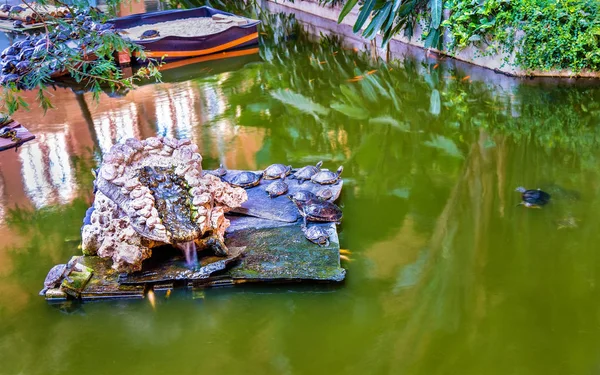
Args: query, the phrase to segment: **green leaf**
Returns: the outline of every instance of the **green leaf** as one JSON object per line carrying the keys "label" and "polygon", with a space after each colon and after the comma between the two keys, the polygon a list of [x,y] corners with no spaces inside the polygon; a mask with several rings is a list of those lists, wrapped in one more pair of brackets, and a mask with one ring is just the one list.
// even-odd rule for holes
{"label": "green leaf", "polygon": [[390,116],[378,116],[380,117],[370,118],[369,120],[369,124],[372,125],[388,125],[392,126],[392,127],[404,132],[408,132],[410,131],[410,127],[406,123],[397,121],[396,119]]}
{"label": "green leaf", "polygon": [[304,113],[309,114],[318,119],[318,115],[322,115],[324,116],[329,113],[329,109],[326,108],[306,97],[300,94],[296,93],[292,91],[288,91],[281,89],[279,89],[271,92],[271,96],[276,99],[285,104],[293,107]]}
{"label": "green leaf", "polygon": [[434,115],[434,116],[438,116],[440,114],[441,108],[441,101],[439,91],[436,89],[434,89],[431,94],[430,101],[430,113]]}
{"label": "green leaf", "polygon": [[438,29],[440,25],[442,17],[442,10],[443,6],[442,4],[442,0],[430,0],[431,16],[431,22],[430,26],[434,29]]}
{"label": "green leaf", "polygon": [[388,2],[384,6],[377,14],[372,20],[368,27],[365,30],[363,34],[364,37],[370,39],[374,38],[379,30],[380,30],[383,23],[388,17],[391,11],[392,3]]}
{"label": "green leaf", "polygon": [[349,0],[344,6],[341,11],[338,19],[338,23],[341,23],[342,21],[357,3],[359,1],[357,0]]}
{"label": "green leaf", "polygon": [[462,159],[464,158],[462,154],[456,145],[452,140],[440,135],[433,135],[431,140],[424,143],[426,146],[434,148],[441,150],[447,154],[447,155]]}
{"label": "green leaf", "polygon": [[358,33],[367,20],[370,15],[373,8],[375,4],[376,0],[366,0],[362,7],[361,7],[359,15],[355,24],[353,28],[353,33]]}
{"label": "green leaf", "polygon": [[350,106],[339,102],[334,102],[329,106],[333,109],[351,118],[363,120],[369,117],[369,112],[363,108]]}

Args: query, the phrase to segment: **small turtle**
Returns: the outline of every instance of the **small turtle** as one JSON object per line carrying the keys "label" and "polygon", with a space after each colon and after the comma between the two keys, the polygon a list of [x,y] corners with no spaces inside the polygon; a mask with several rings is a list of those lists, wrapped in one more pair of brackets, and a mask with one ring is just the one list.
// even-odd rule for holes
{"label": "small turtle", "polygon": [[244,171],[231,178],[233,179],[226,181],[232,185],[244,188],[250,188],[255,186],[259,184],[262,174],[257,174],[252,172]]}
{"label": "small turtle", "polygon": [[318,245],[323,246],[329,246],[329,235],[328,231],[321,226],[314,225],[307,227],[302,227],[302,230],[306,238],[310,241]]}
{"label": "small turtle", "polygon": [[29,16],[26,16],[24,20],[25,24],[32,24],[34,23],[34,19],[33,17],[28,15]]}
{"label": "small turtle", "polygon": [[20,74],[24,74],[30,71],[31,69],[31,65],[29,61],[25,60],[26,61],[21,61],[18,63],[17,63],[15,67],[17,72]]}
{"label": "small turtle", "polygon": [[549,202],[551,197],[549,194],[539,189],[535,190],[528,190],[523,187],[519,187],[515,190],[521,193],[522,202],[517,205],[523,205],[530,208],[539,208]]}
{"label": "small turtle", "polygon": [[140,39],[145,39],[156,38],[160,36],[160,33],[156,30],[146,30],[145,33],[144,31],[140,37]]}
{"label": "small turtle", "polygon": [[26,10],[22,7],[18,6],[12,6],[9,11],[11,13],[20,13]]}
{"label": "small turtle", "polygon": [[293,174],[293,178],[298,179],[300,184],[301,183],[306,180],[310,180],[312,176],[319,172],[321,167],[323,163],[324,162],[320,161],[314,166],[311,165],[303,167],[298,170]]}
{"label": "small turtle", "polygon": [[4,74],[9,74],[14,73],[16,68],[16,63],[17,65],[18,61],[11,58],[12,59],[6,59],[4,63],[1,66],[1,72]]}
{"label": "small turtle", "polygon": [[343,166],[340,166],[337,171],[338,172],[334,172],[327,170],[322,170],[317,173],[311,177],[311,181],[315,183],[322,184],[333,184],[338,181],[343,170]]}
{"label": "small turtle", "polygon": [[50,270],[45,279],[44,284],[44,288],[40,291],[39,295],[44,296],[49,288],[57,288],[61,284],[63,279],[65,279],[69,282],[73,281],[68,277],[71,271],[75,265],[77,261],[71,260],[66,264],[59,264],[55,266]]}
{"label": "small turtle", "polygon": [[5,13],[10,11],[11,6],[7,4],[4,4],[0,6],[0,11],[5,12]]}
{"label": "small turtle", "polygon": [[19,142],[20,140],[15,129],[11,129],[10,127],[5,127],[0,130],[0,138],[9,139],[14,142]]}
{"label": "small turtle", "polygon": [[27,49],[23,49],[17,56],[17,60],[22,61],[29,60],[27,59],[31,58],[35,50],[35,48],[25,48]]}
{"label": "small turtle", "polygon": [[4,113],[0,113],[0,127],[2,127],[12,122],[13,121],[11,117],[8,115]]}
{"label": "small turtle", "polygon": [[226,175],[227,174],[227,170],[222,163],[221,165],[220,163],[219,168],[218,168],[212,171],[208,171],[207,173],[211,174],[220,178]]}
{"label": "small turtle", "polygon": [[299,202],[310,202],[319,201],[319,198],[313,193],[309,191],[305,190],[301,190],[296,192],[290,196],[292,200]]}
{"label": "small turtle", "polygon": [[13,27],[16,28],[24,28],[24,25],[22,20],[15,20],[13,23]]}
{"label": "small turtle", "polygon": [[2,75],[0,79],[0,85],[5,85],[9,83],[16,82],[20,77],[19,75],[15,74],[5,74],[7,75]]}
{"label": "small turtle", "polygon": [[342,216],[342,210],[336,205],[328,201],[306,201],[304,202],[296,200],[290,195],[289,197],[296,205],[303,219],[304,227],[307,221],[332,222],[340,223]]}
{"label": "small turtle", "polygon": [[10,46],[3,50],[0,55],[0,58],[4,59],[6,56],[11,55],[16,55],[20,52],[20,48],[15,45],[17,44]]}
{"label": "small turtle", "polygon": [[323,189],[318,190],[315,195],[319,198],[323,200],[328,200],[333,197],[333,192],[331,189],[327,188],[323,188]]}
{"label": "small turtle", "polygon": [[265,189],[270,198],[272,198],[285,194],[288,190],[288,185],[285,181],[286,173],[285,175],[285,172],[280,175],[280,180],[275,181],[273,182]]}
{"label": "small turtle", "polygon": [[286,166],[282,164],[272,164],[264,170],[264,179],[275,179],[279,178],[282,174],[285,176],[289,175],[291,171],[291,166]]}

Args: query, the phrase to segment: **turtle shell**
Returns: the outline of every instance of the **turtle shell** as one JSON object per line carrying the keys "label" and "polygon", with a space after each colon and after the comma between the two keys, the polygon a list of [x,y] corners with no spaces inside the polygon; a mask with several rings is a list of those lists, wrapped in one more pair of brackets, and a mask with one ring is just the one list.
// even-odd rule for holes
{"label": "turtle shell", "polygon": [[0,113],[0,127],[1,127],[11,122],[12,120],[10,116],[6,114],[2,113]]}
{"label": "turtle shell", "polygon": [[67,265],[65,264],[58,264],[53,267],[49,272],[46,277],[44,283],[45,287],[54,287],[57,283],[61,281],[67,269]]}
{"label": "turtle shell", "polygon": [[2,85],[17,81],[20,78],[19,75],[15,74],[7,74],[0,77],[0,84]]}
{"label": "turtle shell", "polygon": [[321,167],[323,163],[324,162],[320,161],[314,166],[310,165],[303,167],[296,171],[293,175],[293,177],[299,180],[310,180],[312,176],[319,172]]}
{"label": "turtle shell", "polygon": [[20,13],[24,11],[25,11],[25,9],[19,6],[12,6],[10,9],[10,13]]}
{"label": "turtle shell", "polygon": [[310,241],[316,244],[323,246],[329,246],[329,234],[326,229],[320,226],[313,225],[303,230],[305,237]]}
{"label": "turtle shell", "polygon": [[220,164],[219,168],[216,169],[212,171],[206,172],[208,173],[218,177],[222,177],[226,175],[227,174],[227,170],[224,166],[223,164]]}
{"label": "turtle shell", "polygon": [[13,22],[13,27],[16,28],[22,28],[24,27],[23,22],[24,21],[18,20],[17,20]]}
{"label": "turtle shell", "polygon": [[261,175],[252,172],[244,171],[231,178],[228,182],[232,185],[244,188],[248,188],[256,186],[260,181]]}
{"label": "turtle shell", "polygon": [[4,4],[0,6],[0,11],[5,12],[9,12],[11,7],[11,6],[7,4]]}
{"label": "turtle shell", "polygon": [[284,181],[283,177],[281,180],[278,180],[273,182],[265,189],[270,198],[272,198],[285,194],[288,190],[288,184]]}
{"label": "turtle shell", "polygon": [[317,201],[319,198],[313,193],[309,191],[305,190],[301,190],[296,192],[292,195],[290,195],[290,199],[294,200],[292,201],[302,202]]}
{"label": "turtle shell", "polygon": [[145,30],[140,37],[142,39],[152,38],[159,37],[160,35],[160,33],[156,30]]}
{"label": "turtle shell", "polygon": [[27,73],[30,69],[31,71],[31,65],[29,61],[25,60],[24,61],[20,61],[20,62],[16,64],[16,69],[18,73],[22,74]]}
{"label": "turtle shell", "polygon": [[323,189],[318,190],[315,195],[319,198],[324,200],[328,200],[333,197],[333,192],[331,189],[327,188],[323,188]]}
{"label": "turtle shell", "polygon": [[326,222],[340,222],[342,218],[342,211],[338,206],[328,201],[323,201],[319,200],[315,201],[310,200],[305,202],[298,201],[293,198],[291,198],[299,209],[300,213],[304,218],[304,220]]}
{"label": "turtle shell", "polygon": [[2,65],[1,72],[4,74],[9,74],[14,72],[16,68],[17,61],[12,59],[7,59]]}
{"label": "turtle shell", "polygon": [[322,184],[333,184],[337,182],[343,170],[343,166],[340,166],[337,171],[338,172],[334,172],[326,170],[322,170],[317,173],[311,177],[311,181],[315,183]]}
{"label": "turtle shell", "polygon": [[17,60],[22,61],[29,59],[33,54],[35,49],[36,48],[25,48],[27,49],[23,49],[19,54],[18,53]]}
{"label": "turtle shell", "polygon": [[269,166],[264,170],[264,178],[267,179],[275,179],[280,178],[281,174],[285,174],[285,176],[289,175],[291,171],[291,166],[286,166],[282,164],[273,164]]}
{"label": "turtle shell", "polygon": [[539,190],[527,190],[522,193],[522,199],[525,203],[530,205],[541,206],[546,204],[550,201],[551,195],[543,191],[538,189]]}
{"label": "turtle shell", "polygon": [[3,60],[6,56],[11,55],[16,55],[19,53],[19,49],[17,46],[13,45],[14,46],[10,46],[3,50],[0,56]]}

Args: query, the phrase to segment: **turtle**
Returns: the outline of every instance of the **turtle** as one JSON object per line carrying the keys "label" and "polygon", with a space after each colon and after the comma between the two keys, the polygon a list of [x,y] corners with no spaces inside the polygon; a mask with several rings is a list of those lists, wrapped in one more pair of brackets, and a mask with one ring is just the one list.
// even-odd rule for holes
{"label": "turtle", "polygon": [[296,205],[303,219],[303,224],[306,228],[307,221],[330,222],[340,223],[342,218],[342,210],[336,205],[328,201],[320,201],[322,200],[313,201],[309,200],[304,202],[295,200],[293,196],[290,195],[289,197]]}
{"label": "turtle", "polygon": [[285,179],[286,175],[284,171],[280,176],[280,180],[275,181],[273,182],[265,189],[270,198],[273,198],[284,194],[287,193],[288,189],[288,185],[285,181]]}
{"label": "turtle", "polygon": [[33,17],[28,15],[28,16],[25,17],[24,22],[27,24],[33,24],[35,22]]}
{"label": "turtle", "polygon": [[16,65],[18,62],[18,61],[12,58],[8,59],[6,59],[4,63],[2,65],[1,72],[4,74],[9,74],[14,73],[15,69],[16,69]]}
{"label": "turtle", "polygon": [[4,4],[0,6],[0,11],[5,12],[5,13],[10,11],[11,6],[7,4]]}
{"label": "turtle", "polygon": [[144,31],[140,37],[140,39],[145,39],[156,38],[160,36],[160,33],[156,30],[150,29],[152,30],[148,30]]}
{"label": "turtle", "polygon": [[18,137],[17,132],[16,130],[9,127],[5,127],[0,130],[0,138],[9,139],[14,142],[19,142],[20,138]]}
{"label": "turtle", "polygon": [[329,246],[329,234],[327,230],[321,226],[317,225],[313,225],[308,227],[302,227],[302,230],[306,238],[310,241],[318,245],[323,246]]}
{"label": "turtle", "polygon": [[291,199],[298,202],[309,202],[318,201],[319,199],[315,194],[309,191],[305,190],[300,190],[291,195]]}
{"label": "turtle", "polygon": [[44,288],[40,291],[39,295],[44,296],[48,289],[55,288],[61,285],[63,278],[69,282],[73,281],[69,278],[69,274],[76,264],[76,260],[71,259],[67,264],[60,264],[56,265],[50,270],[45,279],[44,284]]}
{"label": "turtle", "polygon": [[312,183],[324,184],[333,184],[338,181],[343,170],[343,166],[340,166],[336,172],[328,171],[330,170],[322,170],[315,174],[311,178]]}
{"label": "turtle", "polygon": [[16,28],[24,28],[24,25],[22,20],[15,20],[13,23],[13,27]]}
{"label": "turtle", "polygon": [[319,172],[321,167],[323,163],[324,162],[320,161],[316,164],[316,166],[309,165],[301,168],[294,173],[292,177],[296,179],[301,183],[306,180],[310,180],[313,175]]}
{"label": "turtle", "polygon": [[5,59],[6,56],[11,55],[16,55],[19,53],[20,49],[16,44],[11,46],[10,46],[3,50],[0,54],[0,58]]}
{"label": "turtle", "polygon": [[244,171],[234,176],[231,180],[226,181],[230,184],[239,187],[246,188],[250,188],[255,186],[259,184],[262,174],[258,174],[248,171]]}
{"label": "turtle", "polygon": [[281,177],[281,175],[282,175],[286,176],[290,174],[291,170],[291,166],[286,166],[282,164],[273,164],[269,166],[264,170],[264,179],[276,179]]}
{"label": "turtle", "polygon": [[319,190],[318,190],[315,195],[319,198],[323,200],[328,200],[333,197],[333,191],[329,188],[324,188]]}
{"label": "turtle", "polygon": [[11,117],[8,115],[4,113],[0,113],[0,127],[3,127],[13,121]]}
{"label": "turtle", "polygon": [[18,6],[12,6],[9,11],[11,13],[20,13],[26,10],[25,9],[25,8]]}
{"label": "turtle", "polygon": [[24,74],[30,71],[31,69],[31,65],[29,61],[26,60],[18,62],[15,67],[17,72],[20,74]]}
{"label": "turtle", "polygon": [[227,170],[222,163],[221,165],[220,163],[219,168],[218,168],[212,171],[206,172],[208,173],[221,178],[227,174]]}
{"label": "turtle", "polygon": [[28,60],[33,54],[35,50],[35,48],[25,48],[27,49],[23,49],[17,56],[17,60],[21,61]]}
{"label": "turtle", "polygon": [[514,191],[520,192],[521,194],[522,202],[517,205],[523,205],[530,208],[539,208],[549,202],[551,197],[550,194],[545,192],[540,189],[534,190],[528,190],[523,187],[519,187]]}

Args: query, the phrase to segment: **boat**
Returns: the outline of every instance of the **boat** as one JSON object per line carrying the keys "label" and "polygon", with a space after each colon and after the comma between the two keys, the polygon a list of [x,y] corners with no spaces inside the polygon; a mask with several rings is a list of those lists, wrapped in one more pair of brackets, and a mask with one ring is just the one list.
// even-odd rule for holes
{"label": "boat", "polygon": [[213,18],[221,16],[235,17],[246,21],[244,24],[232,26],[225,30],[214,34],[193,37],[173,36],[160,37],[149,40],[132,40],[136,43],[144,47],[146,57],[169,60],[202,56],[252,46],[258,44],[258,26],[261,21],[242,17],[206,6],[183,10],[171,10],[137,14],[113,19],[109,22],[114,23],[116,29],[121,30],[139,26],[193,18]]}

